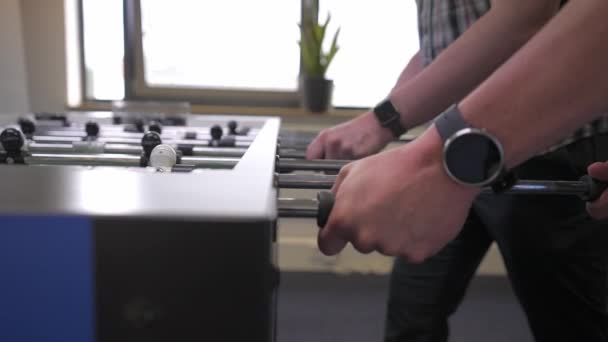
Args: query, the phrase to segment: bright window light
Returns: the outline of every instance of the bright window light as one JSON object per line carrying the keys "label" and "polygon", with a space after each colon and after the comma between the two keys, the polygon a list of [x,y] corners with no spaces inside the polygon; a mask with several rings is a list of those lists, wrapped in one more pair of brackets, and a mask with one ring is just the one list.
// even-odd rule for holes
{"label": "bright window light", "polygon": [[124,98],[124,70],[123,66],[124,54],[124,43],[123,0],[83,0],[84,56],[85,64],[86,94],[87,98],[99,100],[118,100]]}
{"label": "bright window light", "polygon": [[232,89],[296,91],[299,68],[299,50],[297,43],[299,36],[300,0],[268,0],[262,1],[240,0],[207,1],[193,0],[175,0],[171,1],[141,0],[143,43],[146,82],[152,86],[213,88],[234,88]]}
{"label": "bright window light", "polygon": [[371,107],[388,95],[406,64],[419,48],[417,24],[417,10],[416,1],[392,0],[359,1],[337,0],[320,0],[319,17],[321,21],[326,19],[328,11],[331,15],[329,33],[333,34],[338,26],[341,28],[339,39],[340,50],[328,70],[328,78],[334,80],[333,105],[339,107]]}
{"label": "bright window light", "polygon": [[64,0],[65,20],[66,58],[67,101],[67,105],[70,107],[77,107],[82,103],[81,88],[82,90],[80,65],[80,52],[81,50],[78,26],[78,0]]}

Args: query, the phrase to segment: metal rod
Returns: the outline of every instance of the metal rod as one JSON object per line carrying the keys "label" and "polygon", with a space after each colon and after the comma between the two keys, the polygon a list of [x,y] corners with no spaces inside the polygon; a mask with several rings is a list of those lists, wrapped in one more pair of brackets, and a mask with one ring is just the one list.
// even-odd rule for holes
{"label": "metal rod", "polygon": [[[504,192],[510,194],[528,194],[541,195],[545,194],[550,195],[574,195],[581,196],[586,195],[589,191],[589,184],[581,181],[560,181],[520,180],[510,189]],[[483,193],[492,193],[492,189],[485,188]]]}
{"label": "metal rod", "polygon": [[[506,194],[531,195],[570,195],[583,196],[588,194],[590,190],[588,183],[580,181],[562,181],[540,180],[519,180],[513,187],[505,192]],[[332,175],[314,174],[279,174],[277,177],[277,183],[279,188],[303,189],[330,189],[335,182],[336,176]],[[483,193],[489,194],[494,193],[491,188],[484,188]]]}
{"label": "metal rod", "polygon": [[235,167],[238,163],[240,159],[230,158],[215,158],[193,157],[182,157],[181,164],[192,165],[196,168],[226,169],[231,169]]}
{"label": "metal rod", "polygon": [[[39,165],[75,165],[98,166],[127,166],[131,167],[140,165],[140,157],[135,155],[115,154],[44,154],[34,153],[24,158],[26,164]],[[182,157],[182,164],[191,165],[195,168],[230,169],[235,167],[240,159],[228,158],[215,158],[193,157]]]}
{"label": "metal rod", "polygon": [[[27,150],[32,153],[55,154],[69,153],[96,154],[106,153],[111,154],[126,154],[141,155],[143,150],[141,146],[126,144],[112,144],[100,142],[87,142],[59,143],[53,144],[32,142],[27,146]],[[246,154],[247,148],[227,147],[198,147],[196,146],[192,148],[192,155],[202,157],[239,158]],[[278,151],[280,157],[295,158],[305,158],[305,152],[301,152],[290,149],[282,149]],[[178,151],[180,146],[176,144],[168,144]],[[193,145],[184,145],[188,147]]]}
{"label": "metal rod", "polygon": [[[599,197],[608,187],[608,183],[600,182],[584,176],[580,181],[544,181],[528,180],[520,181],[507,193],[518,194],[531,194],[572,195],[576,195],[585,201],[592,201]],[[317,193],[317,200],[311,199],[301,199],[283,198],[279,199],[279,217],[285,217],[316,218],[318,227],[324,227],[331,213],[335,200],[334,196],[331,192],[324,190]],[[484,193],[492,190],[484,189]]]}
{"label": "metal rod", "polygon": [[140,165],[140,157],[132,155],[106,154],[101,155],[97,154],[40,154],[34,153],[30,156],[26,156],[24,159],[26,164],[39,165],[75,165],[98,166],[127,166],[131,167]]}
{"label": "metal rod", "polygon": [[[27,150],[33,153],[82,153],[89,154],[98,153],[121,154],[127,154],[140,155],[143,150],[141,146],[126,144],[108,144],[100,142],[74,142],[70,144],[52,144],[38,143],[34,142],[29,144]],[[246,148],[205,147],[193,147],[192,152],[193,156],[210,157],[219,157],[238,158],[242,157],[247,150]],[[179,150],[179,145],[175,144],[170,144],[174,149]],[[99,152],[92,152],[90,151],[98,151]]]}
{"label": "metal rod", "polygon": [[316,218],[317,216],[319,202],[314,199],[305,199],[283,198],[279,198],[278,211],[279,217],[302,218]]}
{"label": "metal rod", "polygon": [[305,148],[301,149],[293,148],[288,148],[282,149],[282,147],[279,151],[279,155],[281,158],[292,159],[306,159],[306,153]]}
{"label": "metal rod", "polygon": [[[119,139],[140,139],[144,133],[134,132],[128,132],[106,131],[105,130],[101,132],[100,139],[104,138]],[[84,131],[52,130],[37,133],[43,133],[43,136],[58,137],[83,138],[87,136]],[[167,132],[163,131],[160,138],[167,139],[184,139],[186,131],[182,132]],[[253,141],[255,137],[254,135],[242,136],[237,135],[235,136],[229,135],[232,137],[238,142],[249,142]],[[210,140],[212,136],[208,133],[193,130],[189,132],[197,132],[197,140]]]}
{"label": "metal rod", "polygon": [[[35,135],[32,140],[36,143],[51,144],[53,143],[58,144],[68,144],[76,142],[81,142],[83,138],[77,137],[73,137],[45,136]],[[135,145],[141,145],[141,136],[138,138],[132,138],[100,137],[95,141],[112,144]],[[178,144],[191,145],[197,147],[209,147],[209,140],[202,140],[164,139],[163,142],[176,145]],[[243,141],[235,141],[235,148],[248,148],[251,142]]]}
{"label": "metal rod", "polygon": [[306,171],[334,172],[338,172],[342,167],[351,161],[335,160],[307,160],[285,159],[279,159],[277,163],[277,169],[281,172]]}
{"label": "metal rod", "polygon": [[330,189],[335,182],[336,176],[332,175],[312,174],[278,174],[277,177],[277,184],[279,188],[300,189]]}

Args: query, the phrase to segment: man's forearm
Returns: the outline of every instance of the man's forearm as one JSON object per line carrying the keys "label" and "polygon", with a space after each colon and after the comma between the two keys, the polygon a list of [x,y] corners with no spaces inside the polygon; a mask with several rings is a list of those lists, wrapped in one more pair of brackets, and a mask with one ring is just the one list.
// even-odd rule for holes
{"label": "man's forearm", "polygon": [[404,69],[401,73],[395,85],[391,91],[391,93],[407,82],[415,77],[419,73],[423,70],[423,64],[420,55],[420,51],[418,51],[410,60]]}
{"label": "man's forearm", "polygon": [[406,127],[412,127],[427,122],[452,104],[458,102],[465,97],[520,48],[554,15],[558,8],[558,1],[527,1],[502,0],[496,2],[492,9],[472,26],[458,39],[412,80],[404,83],[392,91],[391,100],[402,115],[402,124]]}
{"label": "man's forearm", "polygon": [[534,38],[483,84],[459,105],[466,120],[476,127],[482,127],[497,136],[504,146],[508,165],[513,167],[561,139],[608,110],[608,19],[608,1],[573,0]]}

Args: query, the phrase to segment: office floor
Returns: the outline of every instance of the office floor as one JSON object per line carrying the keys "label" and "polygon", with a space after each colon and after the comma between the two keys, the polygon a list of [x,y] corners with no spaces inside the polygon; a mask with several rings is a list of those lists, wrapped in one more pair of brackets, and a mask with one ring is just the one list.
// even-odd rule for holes
{"label": "office floor", "polygon": [[[366,342],[381,341],[388,280],[386,276],[366,275],[336,275],[328,273],[315,273],[283,272],[281,276],[281,285],[279,295],[277,342],[336,342],[340,341],[357,342]],[[524,316],[514,297],[506,278],[483,276],[474,280],[460,308],[451,320],[451,342],[479,342],[483,341],[504,342],[510,341],[529,342],[533,341]]]}

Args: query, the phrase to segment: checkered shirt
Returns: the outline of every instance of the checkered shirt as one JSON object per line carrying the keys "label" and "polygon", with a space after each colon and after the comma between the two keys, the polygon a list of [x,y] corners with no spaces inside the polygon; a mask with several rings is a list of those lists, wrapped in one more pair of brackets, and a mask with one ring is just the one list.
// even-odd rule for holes
{"label": "checkered shirt", "polygon": [[[473,23],[491,8],[491,0],[416,0],[418,8],[418,24],[421,55],[424,65],[428,65],[447,47],[470,27]],[[586,137],[602,133],[608,133],[608,116],[604,116],[580,128],[548,150],[551,151]]]}

